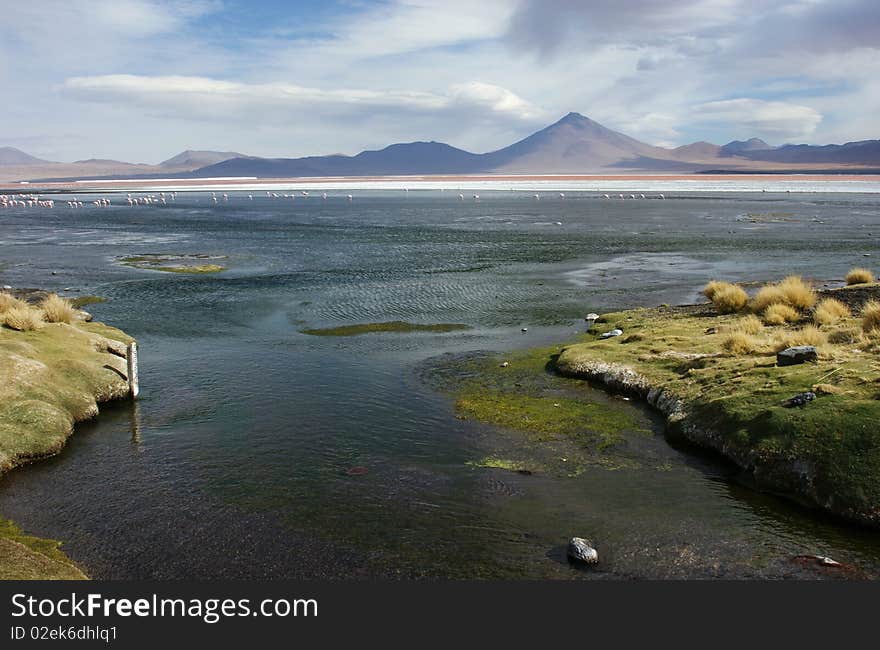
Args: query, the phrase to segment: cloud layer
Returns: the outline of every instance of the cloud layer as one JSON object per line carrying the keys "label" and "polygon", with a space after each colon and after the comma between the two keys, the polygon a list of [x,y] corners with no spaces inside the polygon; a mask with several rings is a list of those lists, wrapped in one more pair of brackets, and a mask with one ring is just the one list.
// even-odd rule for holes
{"label": "cloud layer", "polygon": [[411,139],[438,139],[479,152],[505,145],[573,109],[650,143],[672,146],[703,139],[720,143],[755,136],[771,141],[836,142],[879,137],[873,117],[880,109],[876,62],[880,48],[880,5],[874,0],[553,0],[388,0],[380,2],[306,2],[306,6],[223,0],[47,0],[37,3],[0,0],[6,26],[0,44],[0,83],[9,97],[0,108],[0,144],[19,145],[44,158],[71,159],[93,156],[158,161],[183,148],[235,149],[264,156],[348,152]]}

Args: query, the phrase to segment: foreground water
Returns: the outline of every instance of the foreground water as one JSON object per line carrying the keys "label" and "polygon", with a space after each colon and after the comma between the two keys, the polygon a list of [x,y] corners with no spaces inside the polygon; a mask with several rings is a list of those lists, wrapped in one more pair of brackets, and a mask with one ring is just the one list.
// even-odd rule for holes
{"label": "foreground water", "polygon": [[[358,191],[353,201],[329,190],[330,197],[270,198],[238,192],[214,205],[209,193],[179,194],[176,202],[161,206],[3,211],[0,215],[0,283],[107,297],[90,311],[138,338],[141,346],[142,400],[105,407],[95,422],[81,424],[62,455],[15,471],[0,479],[0,512],[35,534],[63,539],[68,553],[98,578],[317,577],[402,576],[569,578],[811,576],[789,558],[802,553],[829,555],[874,576],[880,569],[880,535],[830,521],[770,496],[755,494],[734,482],[732,468],[710,457],[666,444],[658,420],[640,407],[583,387],[580,396],[627,416],[637,425],[627,442],[634,465],[594,466],[567,475],[521,474],[477,466],[480,458],[551,453],[516,433],[456,419],[452,399],[424,378],[451,354],[520,348],[563,341],[581,328],[584,313],[623,307],[692,301],[706,279],[769,280],[793,271],[832,285],[850,268],[880,256],[880,197],[871,194],[667,193],[666,199],[608,201],[593,193],[545,194],[540,201],[521,192],[482,192],[479,202],[450,191]],[[128,268],[118,258],[148,253],[225,255],[228,272],[193,277]],[[469,331],[371,334],[346,338],[309,336],[300,330],[389,320],[468,324]],[[562,547],[571,535],[591,536],[603,555],[600,571],[581,573],[565,564]]]}

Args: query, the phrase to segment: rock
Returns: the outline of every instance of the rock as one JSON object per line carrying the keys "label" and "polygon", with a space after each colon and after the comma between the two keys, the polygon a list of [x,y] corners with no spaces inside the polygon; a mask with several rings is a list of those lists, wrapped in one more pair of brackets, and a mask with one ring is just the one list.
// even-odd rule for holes
{"label": "rock", "polygon": [[599,315],[595,313],[590,313],[586,315],[584,320],[587,321],[596,321],[599,317]]}
{"label": "rock", "polygon": [[782,406],[789,408],[796,407],[804,407],[807,403],[816,399],[816,394],[812,392],[805,392],[794,396],[782,402]]}
{"label": "rock", "polygon": [[605,339],[607,338],[616,337],[622,335],[623,331],[620,329],[616,328],[600,335],[599,338]]}
{"label": "rock", "polygon": [[500,367],[505,368],[509,366],[509,362],[505,361],[500,364]]}
{"label": "rock", "polygon": [[528,330],[528,328],[524,327],[522,328],[521,329],[522,332],[527,332]]}
{"label": "rock", "polygon": [[598,553],[592,546],[592,542],[586,539],[578,537],[573,537],[569,542],[567,551],[567,555],[570,562],[590,565],[594,565],[598,563]]}
{"label": "rock", "polygon": [[777,354],[777,366],[787,366],[801,364],[807,362],[814,362],[818,361],[817,351],[815,346],[806,345],[791,347],[783,350]]}

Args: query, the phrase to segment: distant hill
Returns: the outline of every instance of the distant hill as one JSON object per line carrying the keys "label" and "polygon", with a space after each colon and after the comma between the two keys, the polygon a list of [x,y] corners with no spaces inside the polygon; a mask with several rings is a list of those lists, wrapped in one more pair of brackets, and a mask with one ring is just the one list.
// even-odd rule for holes
{"label": "distant hill", "polygon": [[669,150],[647,144],[610,129],[578,113],[571,112],[557,122],[514,144],[483,156],[484,169],[498,172],[513,173],[569,173],[598,170],[628,160],[672,157]]}
{"label": "distant hill", "polygon": [[758,138],[754,138],[744,141],[733,141],[728,143],[720,148],[720,154],[724,156],[730,156],[747,154],[751,152],[770,150],[775,148]]}
{"label": "distant hill", "polygon": [[876,166],[880,165],[880,140],[867,140],[865,141],[851,142],[840,145],[785,145],[774,149],[749,151],[742,154],[752,160],[781,163],[799,163],[822,164],[834,163],[852,165]]}
{"label": "distant hill", "polygon": [[381,150],[365,151],[353,156],[338,155],[271,159],[248,157],[235,158],[196,170],[191,176],[198,177],[251,176],[273,177],[322,176],[349,176],[470,173],[484,170],[481,156],[439,142],[411,142],[391,145]]}
{"label": "distant hill", "polygon": [[880,140],[870,140],[839,145],[788,145],[774,147],[758,138],[730,142],[723,146],[701,141],[672,149],[651,145],[606,127],[583,115],[571,112],[556,122],[513,144],[491,152],[477,154],[436,141],[400,143],[350,156],[340,154],[294,158],[262,158],[230,152],[187,150],[157,165],[137,165],[116,161],[94,159],[70,164],[47,163],[10,147],[0,148],[0,180],[71,180],[75,179],[251,177],[274,178],[351,176],[493,174],[564,174],[640,172],[771,172],[784,169],[792,173],[816,170],[856,171],[880,167]]}
{"label": "distant hill", "polygon": [[240,158],[245,157],[243,154],[235,152],[226,152],[203,150],[186,150],[160,163],[158,167],[179,169],[183,168],[191,170],[222,162],[234,158]]}
{"label": "distant hill", "polygon": [[46,164],[48,161],[36,158],[18,149],[11,147],[5,146],[0,148],[0,165],[17,165],[17,166]]}

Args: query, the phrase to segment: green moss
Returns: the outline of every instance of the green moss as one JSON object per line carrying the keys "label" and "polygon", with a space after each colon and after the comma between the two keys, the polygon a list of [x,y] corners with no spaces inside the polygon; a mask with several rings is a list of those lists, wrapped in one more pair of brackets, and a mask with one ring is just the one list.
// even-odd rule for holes
{"label": "green moss", "polygon": [[501,469],[514,472],[529,473],[536,471],[535,465],[529,464],[523,461],[519,461],[492,457],[487,457],[477,461],[471,461],[466,464],[476,467]]}
{"label": "green moss", "polygon": [[55,540],[45,539],[26,535],[11,521],[0,518],[0,580],[34,580],[41,579],[52,580],[87,579],[86,575],[60,550],[61,543]]}
{"label": "green moss", "polygon": [[206,260],[226,259],[226,256],[198,254],[146,254],[142,255],[123,257],[119,259],[121,264],[135,268],[173,273],[192,274],[207,274],[225,271],[226,267],[213,263],[206,263]]}
{"label": "green moss", "polygon": [[85,296],[80,296],[70,299],[71,304],[74,308],[79,309],[92,304],[97,304],[106,302],[107,298],[91,295],[87,295]]}
{"label": "green moss", "polygon": [[404,333],[419,332],[429,332],[442,333],[469,329],[469,325],[461,324],[440,323],[432,324],[420,324],[401,321],[392,321],[388,322],[370,323],[325,328],[303,329],[301,333],[318,336],[353,336],[371,333],[388,332]]}

